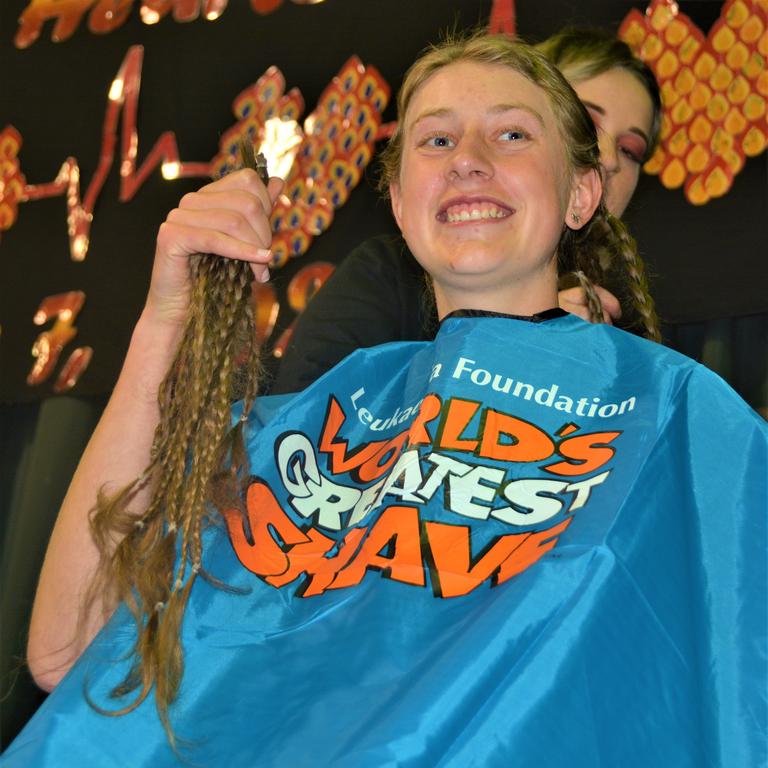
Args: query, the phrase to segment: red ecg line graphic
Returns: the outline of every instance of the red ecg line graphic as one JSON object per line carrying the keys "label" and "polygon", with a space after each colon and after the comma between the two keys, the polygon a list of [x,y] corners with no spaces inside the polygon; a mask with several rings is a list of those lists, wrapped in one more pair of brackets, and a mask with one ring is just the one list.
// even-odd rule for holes
{"label": "red ecg line graphic", "polygon": [[80,192],[80,171],[76,157],[68,157],[64,162],[55,180],[45,184],[28,184],[24,187],[21,200],[28,201],[66,194],[68,231],[71,259],[82,262],[87,253],[94,206],[114,162],[117,142],[118,120],[122,112],[120,167],[120,201],[130,201],[151,172],[159,165],[172,164],[177,171],[173,176],[208,176],[211,163],[180,163],[174,131],[167,131],[162,134],[137,170],[138,138],[136,118],[141,79],[143,47],[136,44],[129,49],[110,88],[104,121],[98,166],[82,199]]}

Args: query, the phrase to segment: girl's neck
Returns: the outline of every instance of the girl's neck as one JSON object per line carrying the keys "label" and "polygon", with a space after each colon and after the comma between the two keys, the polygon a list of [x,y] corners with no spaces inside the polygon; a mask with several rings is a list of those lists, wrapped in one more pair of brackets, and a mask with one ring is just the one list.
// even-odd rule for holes
{"label": "girl's neck", "polygon": [[479,310],[521,316],[532,316],[558,306],[558,295],[556,285],[532,288],[528,286],[506,286],[502,289],[491,291],[472,291],[464,287],[460,290],[453,290],[449,287],[435,284],[434,288],[436,305],[438,316],[441,320],[450,313],[460,309]]}

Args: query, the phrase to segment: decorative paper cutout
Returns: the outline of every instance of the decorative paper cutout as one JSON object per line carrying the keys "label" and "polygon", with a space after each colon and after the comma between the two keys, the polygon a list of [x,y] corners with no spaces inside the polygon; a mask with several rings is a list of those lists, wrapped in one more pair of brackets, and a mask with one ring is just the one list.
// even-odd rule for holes
{"label": "decorative paper cutout", "polygon": [[[273,215],[275,266],[282,266],[289,257],[304,254],[313,238],[330,226],[334,209],[344,204],[372,155],[390,88],[375,68],[364,66],[357,57],[351,57],[321,96],[317,108],[305,119],[305,136],[298,147],[290,137],[271,140],[268,120],[278,118],[284,121],[295,121],[304,109],[304,101],[297,88],[284,94],[285,81],[279,70],[273,66],[256,83],[239,94],[232,107],[239,122],[222,135],[219,152],[210,163],[180,161],[174,131],[163,132],[137,170],[139,140],[136,117],[140,92],[143,46],[130,47],[110,87],[98,166],[81,201],[78,159],[67,157],[54,182],[24,186],[20,195],[17,188],[23,179],[16,157],[22,138],[11,125],[0,134],[0,152],[5,152],[10,165],[1,165],[15,183],[0,186],[0,215],[5,211],[6,230],[15,221],[17,203],[65,194],[71,259],[82,262],[87,255],[94,207],[114,161],[118,120],[121,114],[120,201],[130,201],[152,171],[160,164],[165,178],[218,176],[235,161],[240,138],[257,136],[276,168],[278,155],[289,161],[298,150],[299,160],[288,173],[286,194],[277,204]],[[294,126],[293,135],[302,137]]]}
{"label": "decorative paper cutout", "polygon": [[273,347],[273,356],[279,358],[283,356],[292,336],[298,317],[323,284],[334,271],[335,266],[327,262],[318,261],[303,267],[293,277],[288,286],[286,294],[289,305],[297,314],[290,326],[284,330]]}
{"label": "decorative paper cutout", "polygon": [[[61,42],[72,36],[89,10],[88,27],[91,32],[98,34],[108,33],[120,27],[131,13],[135,0],[31,0],[19,19],[19,27],[13,41],[17,48],[26,48],[37,40],[45,21],[56,19],[50,38],[55,42]],[[206,21],[213,21],[223,14],[228,4],[228,0],[143,0],[139,11],[142,21],[149,25],[157,23],[172,11],[174,20],[178,22],[192,22],[201,15]],[[250,0],[251,7],[256,14],[265,15],[272,13],[282,5],[283,0]],[[291,0],[294,4],[301,5],[317,4],[325,0]]]}
{"label": "decorative paper cutout", "polygon": [[660,84],[664,108],[660,146],[643,168],[648,174],[658,174],[662,184],[670,190],[682,186],[688,202],[698,206],[726,194],[748,157],[757,156],[765,150],[768,137],[766,118],[768,35],[766,31],[766,0],[726,0],[718,18],[707,36],[670,0],[653,0],[644,14],[634,9],[623,20],[618,34],[652,69]]}
{"label": "decorative paper cutout", "polygon": [[490,15],[488,29],[489,34],[506,34],[512,36],[516,34],[516,17],[515,0],[493,0]]}
{"label": "decorative paper cutout", "polygon": [[[120,200],[124,202],[132,198],[151,172],[160,164],[178,166],[178,175],[206,175],[210,166],[206,163],[180,163],[174,132],[169,131],[162,134],[136,172],[136,161],[139,142],[136,124],[137,107],[140,88],[143,46],[132,46],[128,51],[110,87],[102,131],[102,140],[98,165],[82,200],[80,193],[80,173],[77,158],[67,157],[54,182],[25,186],[22,200],[33,200],[65,194],[67,203],[67,221],[71,258],[75,261],[83,261],[87,254],[94,207],[114,161],[118,120],[122,112],[120,182]],[[4,199],[0,193],[0,204]]]}
{"label": "decorative paper cutout", "polygon": [[202,14],[203,18],[209,21],[215,20],[223,13],[227,6],[229,0],[143,0],[140,10],[140,15],[145,24],[151,25],[157,23],[172,10],[174,20],[178,22],[190,22],[195,20]]}
{"label": "decorative paper cutout", "polygon": [[90,347],[81,347],[74,350],[63,366],[57,379],[53,387],[54,392],[61,393],[72,389],[76,384],[82,374],[88,366],[93,355],[93,349]]}
{"label": "decorative paper cutout", "polygon": [[[38,385],[48,379],[54,370],[63,349],[78,333],[74,323],[85,301],[85,293],[81,291],[70,291],[46,297],[42,302],[32,321],[37,325],[43,325],[51,319],[55,318],[53,327],[39,335],[33,345],[32,352],[35,362],[27,378],[28,385]],[[88,348],[79,348],[74,351],[64,366],[55,386],[55,391],[62,391],[73,387],[88,365],[92,356],[92,350]]]}
{"label": "decorative paper cutout", "polygon": [[0,133],[0,231],[10,229],[16,220],[18,203],[23,199],[24,188],[27,180],[21,172],[17,155],[22,144],[22,138],[18,131],[12,126],[6,126]]}
{"label": "decorative paper cutout", "polygon": [[304,121],[305,138],[290,174],[286,180],[286,189],[273,210],[272,221],[274,234],[272,245],[275,266],[282,266],[290,258],[304,254],[315,237],[330,227],[334,211],[345,203],[373,155],[382,113],[390,94],[389,86],[375,68],[363,65],[357,57],[352,56],[320,97],[317,107]]}
{"label": "decorative paper cutout", "polygon": [[[317,107],[306,119],[296,162],[289,166],[285,192],[277,202],[272,216],[274,267],[283,266],[289,258],[304,255],[314,237],[327,229],[333,218],[334,210],[344,204],[372,156],[381,125],[381,114],[389,98],[389,86],[375,68],[365,66],[353,55],[321,95]],[[256,83],[240,93],[232,105],[238,122],[221,136],[219,152],[212,162],[211,175],[219,176],[237,164],[240,143],[244,138],[259,143],[270,160],[270,172],[275,173],[265,126],[271,121],[295,121],[304,109],[304,100],[296,87],[285,94],[285,80],[279,69],[271,67]]]}

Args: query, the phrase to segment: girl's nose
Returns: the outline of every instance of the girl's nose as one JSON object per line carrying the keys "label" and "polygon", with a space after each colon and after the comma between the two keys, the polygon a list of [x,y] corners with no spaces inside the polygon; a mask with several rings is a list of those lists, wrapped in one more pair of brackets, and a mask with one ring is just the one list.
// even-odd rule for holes
{"label": "girl's nose", "polygon": [[462,179],[480,176],[489,178],[493,176],[493,165],[487,149],[480,139],[469,136],[465,136],[451,153],[448,165],[448,175],[453,179]]}

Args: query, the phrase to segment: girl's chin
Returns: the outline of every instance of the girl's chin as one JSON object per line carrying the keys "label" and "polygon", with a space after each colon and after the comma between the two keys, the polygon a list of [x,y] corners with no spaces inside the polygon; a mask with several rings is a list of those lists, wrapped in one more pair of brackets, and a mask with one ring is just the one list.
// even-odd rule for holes
{"label": "girl's chin", "polygon": [[510,263],[514,256],[505,249],[498,247],[491,247],[483,243],[466,243],[452,249],[446,261],[452,272],[481,273],[487,273]]}

